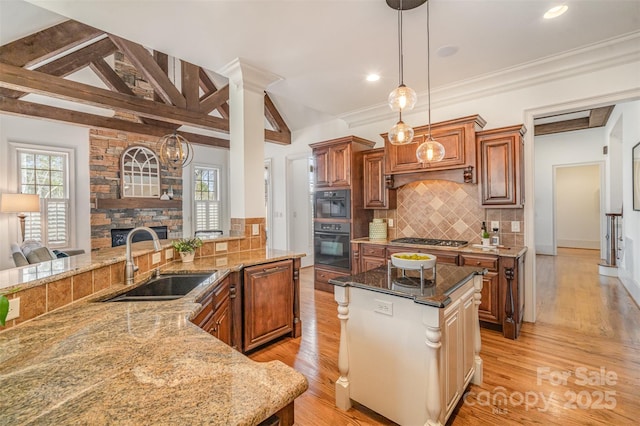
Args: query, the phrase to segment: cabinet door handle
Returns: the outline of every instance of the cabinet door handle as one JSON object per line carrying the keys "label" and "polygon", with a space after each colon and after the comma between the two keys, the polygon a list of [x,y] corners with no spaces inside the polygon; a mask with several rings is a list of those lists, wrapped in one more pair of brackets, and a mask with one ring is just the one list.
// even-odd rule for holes
{"label": "cabinet door handle", "polygon": [[480,260],[479,262],[478,260],[476,263],[477,266],[480,266],[481,264]]}

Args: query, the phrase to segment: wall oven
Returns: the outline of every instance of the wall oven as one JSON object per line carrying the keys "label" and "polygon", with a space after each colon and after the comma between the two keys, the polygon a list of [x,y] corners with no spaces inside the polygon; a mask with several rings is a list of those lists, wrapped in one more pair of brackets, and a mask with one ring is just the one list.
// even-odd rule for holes
{"label": "wall oven", "polygon": [[315,200],[314,212],[315,218],[346,219],[350,218],[350,190],[321,191],[316,191],[314,196]]}
{"label": "wall oven", "polygon": [[350,223],[324,223],[316,222],[314,225],[314,260],[316,265],[328,266],[350,272],[351,268],[350,241]]}

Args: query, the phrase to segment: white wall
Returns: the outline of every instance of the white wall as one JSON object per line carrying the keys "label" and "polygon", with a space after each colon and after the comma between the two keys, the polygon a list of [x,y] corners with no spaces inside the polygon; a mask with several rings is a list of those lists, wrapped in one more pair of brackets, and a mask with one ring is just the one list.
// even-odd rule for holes
{"label": "white wall", "polygon": [[534,143],[535,157],[535,245],[537,253],[555,255],[554,238],[554,167],[559,166],[577,165],[604,161],[605,157],[602,153],[602,149],[606,144],[606,128],[601,128],[590,129],[535,137]]}
{"label": "white wall", "polygon": [[555,167],[555,175],[556,225],[557,247],[565,247],[601,250],[601,218],[605,215],[601,211],[601,179],[600,164],[587,165],[565,166]]}
{"label": "white wall", "polygon": [[619,136],[622,142],[622,195],[623,213],[622,248],[624,255],[619,264],[618,276],[637,303],[640,305],[640,211],[633,211],[632,178],[632,147],[640,141],[640,102],[631,102],[617,105],[610,118],[607,130],[610,131],[618,122],[622,122],[622,130]]}
{"label": "white wall", "polygon": [[[75,168],[75,204],[73,226],[72,243],[74,247],[82,248],[89,253],[91,249],[90,237],[91,233],[90,223],[89,150],[89,144],[88,129],[82,127],[50,122],[37,119],[0,115],[0,192],[17,192],[17,176],[9,176],[9,170],[16,170],[9,162],[13,160],[9,157],[9,142],[17,143],[32,144],[43,146],[68,148],[74,150],[75,164],[70,166]],[[0,214],[0,269],[4,269],[14,267],[9,245],[19,239],[19,226],[17,217],[13,214]]]}

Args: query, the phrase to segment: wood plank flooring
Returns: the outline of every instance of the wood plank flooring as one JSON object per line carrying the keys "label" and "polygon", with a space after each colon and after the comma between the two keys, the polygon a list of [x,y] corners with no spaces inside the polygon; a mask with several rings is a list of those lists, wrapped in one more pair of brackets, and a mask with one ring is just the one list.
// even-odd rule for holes
{"label": "wood plank flooring", "polygon": [[[636,425],[640,416],[640,311],[617,279],[601,277],[597,274],[597,251],[565,249],[557,256],[537,256],[538,292],[538,323],[524,325],[519,339],[514,341],[503,338],[500,333],[482,329],[482,356],[484,363],[484,383],[480,386],[471,385],[448,424],[453,425]],[[333,295],[313,290],[313,268],[305,268],[301,274],[301,313],[303,324],[302,337],[297,339],[285,338],[250,355],[252,359],[260,361],[279,360],[302,372],[309,381],[309,390],[295,401],[296,426],[330,425],[391,425],[395,424],[359,404],[345,412],[334,407],[334,382],[338,376],[337,359],[339,324]]]}

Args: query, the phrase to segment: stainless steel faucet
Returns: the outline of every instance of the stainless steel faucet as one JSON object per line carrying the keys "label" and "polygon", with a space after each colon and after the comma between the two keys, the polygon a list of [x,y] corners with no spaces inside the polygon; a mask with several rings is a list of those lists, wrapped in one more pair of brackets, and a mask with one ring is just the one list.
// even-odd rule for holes
{"label": "stainless steel faucet", "polygon": [[138,270],[138,266],[134,264],[132,252],[131,247],[133,236],[137,233],[141,231],[145,231],[149,233],[152,237],[155,251],[161,250],[161,245],[157,234],[152,228],[141,226],[143,227],[137,227],[130,231],[127,237],[126,244],[126,252],[125,275],[125,281],[127,285],[133,284],[134,280],[134,273]]}

